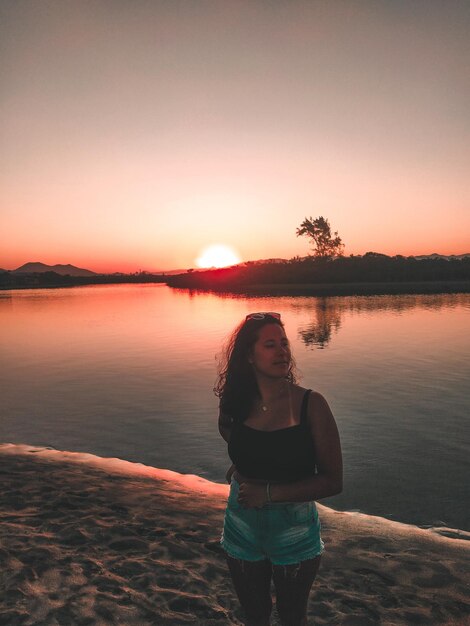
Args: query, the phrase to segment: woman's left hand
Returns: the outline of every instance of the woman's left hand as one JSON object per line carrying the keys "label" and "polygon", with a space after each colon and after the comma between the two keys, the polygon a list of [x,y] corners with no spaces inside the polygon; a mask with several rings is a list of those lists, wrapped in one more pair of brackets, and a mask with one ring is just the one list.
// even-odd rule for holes
{"label": "woman's left hand", "polygon": [[266,484],[243,482],[239,488],[238,498],[237,498],[240,505],[246,508],[261,508],[266,503],[267,499]]}

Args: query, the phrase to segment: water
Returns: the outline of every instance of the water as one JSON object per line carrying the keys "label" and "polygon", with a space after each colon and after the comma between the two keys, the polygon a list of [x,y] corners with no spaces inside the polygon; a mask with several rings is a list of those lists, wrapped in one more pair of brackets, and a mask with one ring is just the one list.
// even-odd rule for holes
{"label": "water", "polygon": [[112,285],[61,289],[0,292],[0,347],[1,385],[0,442],[26,443],[120,458],[202,476],[222,483],[229,463],[225,444],[217,432],[217,399],[212,392],[216,375],[216,356],[230,330],[250,311],[273,310],[282,314],[304,384],[324,394],[335,415],[341,435],[345,469],[344,493],[322,502],[337,509],[362,511],[409,523],[443,525],[470,530],[468,476],[470,452],[466,436],[470,402],[470,295],[347,297],[232,297],[173,290],[163,285]]}

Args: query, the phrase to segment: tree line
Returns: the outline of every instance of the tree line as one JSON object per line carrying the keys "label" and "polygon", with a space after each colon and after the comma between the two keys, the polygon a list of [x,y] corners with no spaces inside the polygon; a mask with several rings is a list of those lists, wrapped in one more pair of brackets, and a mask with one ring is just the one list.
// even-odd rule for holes
{"label": "tree line", "polygon": [[361,283],[372,283],[377,282],[388,283],[434,281],[470,281],[470,257],[459,260],[431,259],[418,260],[413,257],[389,256],[373,252],[363,255],[351,256],[340,256],[334,259],[318,257],[297,258],[281,262],[268,262],[260,264],[250,263],[229,268],[199,271],[167,277],[167,284],[174,287],[213,289],[236,288],[252,285],[269,285]]}
{"label": "tree line", "polygon": [[401,283],[426,283],[444,281],[470,281],[470,258],[450,260],[444,259],[419,259],[399,255],[389,256],[374,252],[369,252],[363,255],[344,256],[344,244],[337,231],[333,232],[328,219],[320,216],[316,218],[305,218],[296,231],[297,236],[307,236],[312,247],[312,254],[304,258],[296,257],[288,261],[256,263],[247,263],[229,268],[199,271],[191,270],[184,274],[168,277],[167,282],[170,286],[200,289],[230,290],[253,286],[331,285],[361,283],[375,284],[384,283],[384,290],[393,292],[391,285]]}
{"label": "tree line", "polygon": [[166,282],[166,277],[162,275],[154,275],[143,272],[139,273],[123,275],[108,275],[80,276],[62,275],[52,271],[29,273],[17,273],[5,271],[0,273],[0,289],[17,289],[48,288],[78,286],[96,284],[144,283]]}

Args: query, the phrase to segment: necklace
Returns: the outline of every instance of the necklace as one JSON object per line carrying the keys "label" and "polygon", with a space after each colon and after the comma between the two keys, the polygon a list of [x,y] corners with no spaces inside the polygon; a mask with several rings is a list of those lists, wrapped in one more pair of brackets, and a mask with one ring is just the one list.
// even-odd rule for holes
{"label": "necklace", "polygon": [[[263,403],[261,399],[261,410],[264,412],[268,412],[266,411],[271,410],[273,404],[282,397],[285,388],[282,388],[277,398],[273,400],[269,403]],[[290,399],[290,388],[291,387],[287,386],[287,389],[289,397],[289,404],[291,404]]]}

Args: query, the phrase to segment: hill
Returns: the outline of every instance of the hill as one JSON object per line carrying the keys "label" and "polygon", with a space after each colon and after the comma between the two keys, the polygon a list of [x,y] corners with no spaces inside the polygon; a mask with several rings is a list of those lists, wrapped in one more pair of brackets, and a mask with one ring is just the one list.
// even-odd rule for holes
{"label": "hill", "polygon": [[64,265],[57,264],[52,266],[44,264],[40,262],[29,262],[14,270],[13,273],[21,274],[28,273],[37,273],[54,272],[62,276],[95,276],[96,273],[86,269],[79,268],[70,264]]}
{"label": "hill", "polygon": [[437,253],[433,253],[429,255],[422,255],[413,257],[418,260],[431,259],[435,259],[456,260],[462,260],[462,259],[470,257],[470,253],[458,255],[441,255]]}

